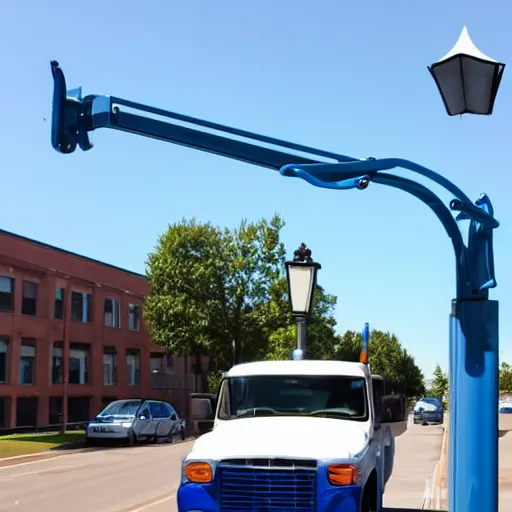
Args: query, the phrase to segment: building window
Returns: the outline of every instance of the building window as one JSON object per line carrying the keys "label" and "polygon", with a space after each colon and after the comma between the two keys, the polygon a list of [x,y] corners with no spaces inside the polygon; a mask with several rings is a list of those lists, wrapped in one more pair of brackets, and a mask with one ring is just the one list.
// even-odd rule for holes
{"label": "building window", "polygon": [[13,309],[14,299],[14,292],[13,294],[14,286],[14,279],[4,276],[0,276],[0,312],[12,312],[14,308]]}
{"label": "building window", "polygon": [[159,373],[163,371],[164,369],[164,355],[160,353],[151,353],[150,358],[150,369],[151,373]]}
{"label": "building window", "polygon": [[38,397],[18,397],[16,401],[16,409],[17,407],[16,416],[16,427],[33,427],[37,426],[37,421]]}
{"label": "building window", "polygon": [[35,361],[36,353],[35,340],[22,339],[20,350],[19,379],[19,384],[26,385],[31,385],[35,384]]}
{"label": "building window", "polygon": [[51,359],[51,384],[62,384],[63,370],[63,343],[58,341],[53,343]]}
{"label": "building window", "polygon": [[139,331],[140,329],[140,305],[131,303],[128,306],[128,330]]}
{"label": "building window", "polygon": [[71,316],[72,320],[87,323],[92,321],[92,295],[84,292],[80,292],[72,291],[71,298]]}
{"label": "building window", "polygon": [[49,425],[60,425],[62,422],[63,406],[62,408],[63,400],[61,396],[53,396],[49,398]]}
{"label": "building window", "polygon": [[90,397],[68,397],[68,423],[82,423],[90,421]]}
{"label": "building window", "polygon": [[114,299],[108,298],[104,300],[104,312],[105,326],[120,328],[121,324],[120,319],[120,302]]}
{"label": "building window", "polygon": [[11,399],[6,397],[0,397],[0,428],[7,428],[10,414],[10,405]]}
{"label": "building window", "polygon": [[127,350],[126,358],[127,370],[127,375],[128,385],[132,386],[136,386],[140,384],[140,350],[135,350]]}
{"label": "building window", "polygon": [[65,289],[63,288],[57,288],[56,290],[54,306],[54,317],[57,319],[63,319],[64,317],[64,307]]}
{"label": "building window", "polygon": [[9,338],[4,336],[0,337],[0,385],[7,384],[7,380],[8,376],[7,373],[8,363],[8,352]]}
{"label": "building window", "polygon": [[37,300],[38,284],[34,282],[24,280],[23,283],[22,311],[22,314],[27,315],[35,316],[37,307]]}
{"label": "building window", "polygon": [[104,347],[103,356],[103,378],[105,386],[112,386],[116,384],[116,349],[113,347]]}
{"label": "building window", "polygon": [[82,385],[88,383],[89,345],[87,344],[75,343],[71,343],[70,347],[69,362],[69,384],[78,384]]}

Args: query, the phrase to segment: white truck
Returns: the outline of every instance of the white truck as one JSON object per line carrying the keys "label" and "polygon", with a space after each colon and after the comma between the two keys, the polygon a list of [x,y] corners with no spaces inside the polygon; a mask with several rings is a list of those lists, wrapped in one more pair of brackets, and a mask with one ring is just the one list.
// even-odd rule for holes
{"label": "white truck", "polygon": [[380,424],[380,399],[374,397],[374,382],[366,364],[337,361],[292,360],[247,363],[234,366],[224,377],[220,386],[212,431],[200,436],[182,462],[182,479],[177,494],[178,512],[290,512],[381,512],[384,488],[392,472],[394,455],[394,439],[388,425]]}

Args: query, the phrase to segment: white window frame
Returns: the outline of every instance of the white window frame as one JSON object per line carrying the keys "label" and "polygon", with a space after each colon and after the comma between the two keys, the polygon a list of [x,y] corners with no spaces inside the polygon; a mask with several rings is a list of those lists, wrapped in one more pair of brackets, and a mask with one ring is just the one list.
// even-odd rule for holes
{"label": "white window frame", "polygon": [[[121,328],[121,319],[120,300],[109,297],[106,297],[104,303],[104,322],[105,326],[110,327],[117,328]],[[107,313],[105,310],[106,301],[111,301],[112,309],[112,313]]]}
{"label": "white window frame", "polygon": [[103,386],[112,386],[116,385],[116,354],[107,352],[103,352]]}
{"label": "white window frame", "polygon": [[[142,306],[138,303],[128,303],[128,329],[132,331],[140,331],[141,318]],[[135,312],[131,310],[133,306],[138,311],[138,315],[136,318]]]}
{"label": "white window frame", "polygon": [[71,359],[77,359],[79,362],[79,380],[78,385],[84,385],[88,383],[85,380],[85,376],[87,372],[87,361],[88,351],[84,349],[85,350],[79,349],[70,349],[69,354],[69,367],[68,371],[72,370],[71,369]]}

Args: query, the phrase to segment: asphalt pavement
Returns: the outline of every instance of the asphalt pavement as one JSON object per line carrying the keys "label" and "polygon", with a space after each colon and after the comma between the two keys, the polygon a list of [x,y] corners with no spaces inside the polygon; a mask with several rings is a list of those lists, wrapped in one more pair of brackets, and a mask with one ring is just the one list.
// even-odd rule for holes
{"label": "asphalt pavement", "polygon": [[110,448],[60,456],[52,459],[4,467],[0,468],[0,511],[37,512],[90,512],[94,510],[105,512],[133,512],[145,510],[152,512],[158,511],[158,506],[165,504],[167,511],[176,509],[174,493],[179,484],[181,459],[191,449],[191,442],[184,443],[139,446],[132,448]]}
{"label": "asphalt pavement", "polygon": [[[192,442],[141,446],[130,448],[110,448],[60,456],[52,459],[4,467],[0,467],[0,512],[70,512],[90,512],[94,510],[105,512],[176,512],[176,492],[180,478],[179,469],[182,457],[190,450]],[[396,458],[394,472],[386,490],[384,502],[388,512],[405,507],[421,510],[426,481],[439,457],[442,429],[434,426],[424,427],[399,423],[392,426],[396,436]]]}

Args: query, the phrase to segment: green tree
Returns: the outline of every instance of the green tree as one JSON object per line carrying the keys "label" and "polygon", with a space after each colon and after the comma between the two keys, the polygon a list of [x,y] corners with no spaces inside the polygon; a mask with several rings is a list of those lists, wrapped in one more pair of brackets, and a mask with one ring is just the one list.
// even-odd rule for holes
{"label": "green tree", "polygon": [[[420,369],[416,364],[414,358],[403,348],[395,335],[377,330],[371,330],[368,351],[368,360],[372,373],[380,375],[386,380],[388,387],[397,392],[401,392],[408,396],[415,396],[424,392],[424,377]],[[359,361],[362,345],[362,335],[354,331],[347,331],[340,337],[335,353],[335,358],[350,361]]]}
{"label": "green tree", "polygon": [[363,342],[361,334],[354,331],[347,330],[343,335],[338,337],[337,343],[334,348],[334,359],[347,361],[358,362],[360,358]]}
{"label": "green tree", "polygon": [[512,368],[507,362],[502,362],[500,366],[499,373],[499,387],[500,393],[507,394],[512,393]]}
{"label": "green tree", "polygon": [[222,369],[230,366],[233,360],[240,361],[244,350],[244,358],[249,359],[259,352],[266,343],[258,311],[267,302],[272,288],[282,273],[285,251],[280,239],[280,232],[285,224],[279,215],[274,215],[269,221],[262,219],[255,223],[243,221],[237,229],[221,229],[209,223],[200,223],[195,220],[184,220],[169,226],[168,230],[160,236],[154,251],[148,255],[146,269],[151,291],[145,302],[144,317],[155,342],[177,355],[196,353],[210,354],[216,367]]}
{"label": "green tree", "polygon": [[436,364],[433,374],[434,377],[432,381],[430,389],[427,390],[428,395],[437,398],[443,399],[444,396],[448,394],[449,384],[448,375],[443,372],[439,364]]}

